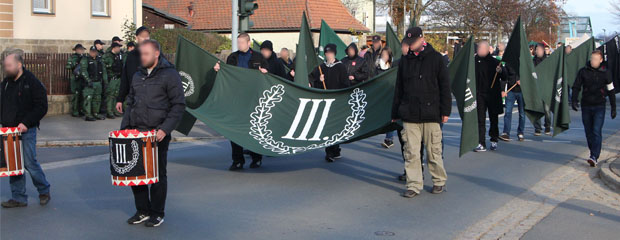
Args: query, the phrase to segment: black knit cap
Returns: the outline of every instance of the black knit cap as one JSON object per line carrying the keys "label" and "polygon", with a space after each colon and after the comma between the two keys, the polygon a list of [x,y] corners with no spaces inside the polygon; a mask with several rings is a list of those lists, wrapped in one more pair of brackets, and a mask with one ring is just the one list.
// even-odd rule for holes
{"label": "black knit cap", "polygon": [[140,34],[141,32],[145,31],[149,33],[150,35],[150,30],[146,27],[144,26],[139,27],[136,31],[136,36]]}
{"label": "black knit cap", "polygon": [[334,52],[332,53],[337,54],[337,46],[334,44],[330,43],[325,46],[324,51],[325,53],[330,52]]}
{"label": "black knit cap", "polygon": [[261,43],[260,48],[261,50],[266,48],[267,49],[268,49],[273,52],[273,43],[271,41],[267,40]]}

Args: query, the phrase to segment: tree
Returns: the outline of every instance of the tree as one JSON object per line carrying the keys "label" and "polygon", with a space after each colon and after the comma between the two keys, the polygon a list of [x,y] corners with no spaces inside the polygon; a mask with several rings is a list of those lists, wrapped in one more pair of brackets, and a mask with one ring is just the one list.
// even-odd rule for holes
{"label": "tree", "polygon": [[382,1],[377,1],[377,5],[383,10],[387,10],[392,20],[392,22],[397,28],[397,33],[403,33],[408,26],[405,26],[405,11],[409,14],[409,18],[410,22],[414,22],[419,25],[422,14],[432,5],[439,0],[380,0]]}
{"label": "tree", "polygon": [[620,24],[620,0],[611,0],[610,3],[611,7],[610,11],[618,23]]}

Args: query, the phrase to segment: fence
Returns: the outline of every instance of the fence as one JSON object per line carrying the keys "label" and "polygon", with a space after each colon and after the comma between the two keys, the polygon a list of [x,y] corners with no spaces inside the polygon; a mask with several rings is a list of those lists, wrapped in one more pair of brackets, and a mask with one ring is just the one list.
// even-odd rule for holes
{"label": "fence", "polygon": [[[72,74],[72,70],[65,68],[67,61],[71,54],[72,53],[25,53],[24,58],[25,68],[32,72],[46,87],[48,95],[66,95],[71,94],[70,87],[70,74]],[[163,54],[170,62],[174,62],[175,58],[175,54]]]}

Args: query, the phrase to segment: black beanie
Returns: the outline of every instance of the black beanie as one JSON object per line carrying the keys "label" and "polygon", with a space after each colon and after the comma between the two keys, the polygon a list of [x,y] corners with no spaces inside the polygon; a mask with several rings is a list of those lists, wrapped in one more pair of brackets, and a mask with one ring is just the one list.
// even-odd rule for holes
{"label": "black beanie", "polygon": [[273,52],[273,45],[271,41],[267,40],[263,42],[260,47],[261,50],[265,48],[266,48]]}

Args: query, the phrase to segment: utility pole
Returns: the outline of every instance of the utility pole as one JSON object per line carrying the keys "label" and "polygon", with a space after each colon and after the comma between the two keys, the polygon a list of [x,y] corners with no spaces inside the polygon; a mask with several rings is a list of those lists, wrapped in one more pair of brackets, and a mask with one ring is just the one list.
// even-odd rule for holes
{"label": "utility pole", "polygon": [[232,0],[232,14],[231,35],[232,51],[234,52],[238,50],[237,42],[236,40],[238,35],[239,27],[239,23],[238,8],[239,6],[238,1],[240,0]]}
{"label": "utility pole", "polygon": [[373,0],[373,23],[372,32],[375,33],[376,33],[376,0]]}

